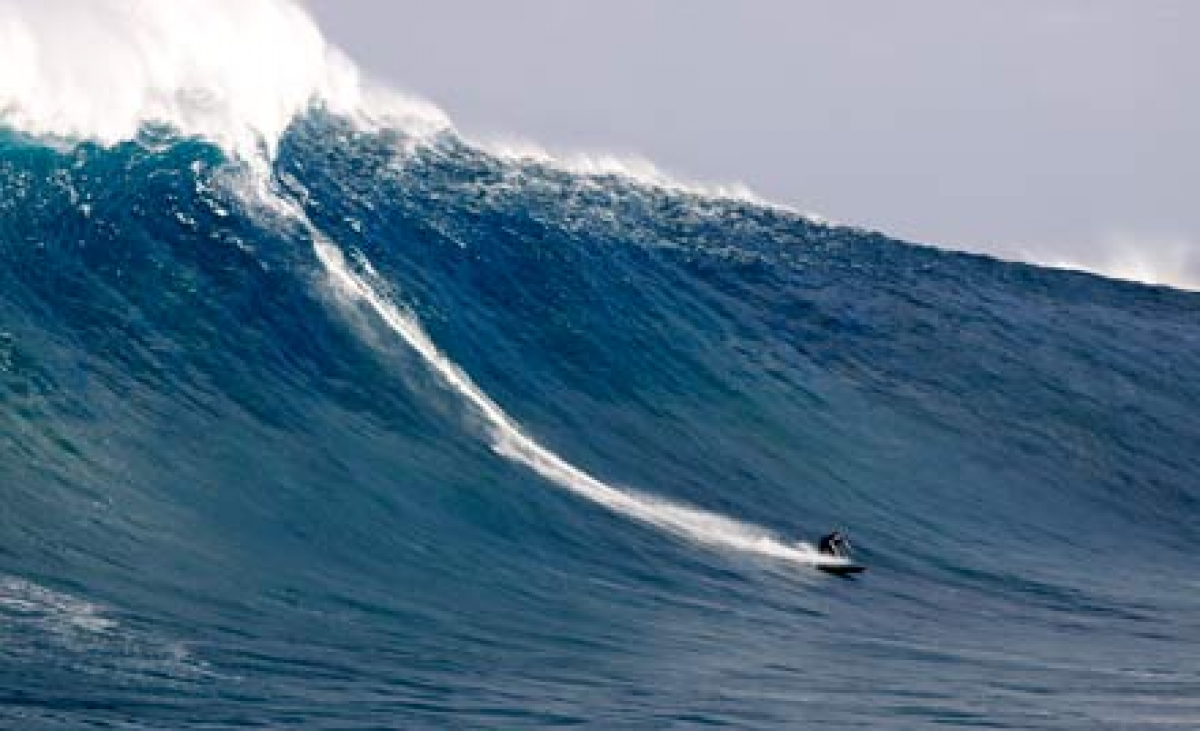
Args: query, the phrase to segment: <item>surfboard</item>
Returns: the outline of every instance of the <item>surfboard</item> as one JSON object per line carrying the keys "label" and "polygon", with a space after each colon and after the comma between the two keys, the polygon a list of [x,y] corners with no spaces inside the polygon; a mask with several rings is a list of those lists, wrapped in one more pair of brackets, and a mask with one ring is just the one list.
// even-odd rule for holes
{"label": "surfboard", "polygon": [[862,565],[850,563],[838,564],[816,565],[818,569],[825,572],[839,576],[851,576],[865,571],[866,567]]}

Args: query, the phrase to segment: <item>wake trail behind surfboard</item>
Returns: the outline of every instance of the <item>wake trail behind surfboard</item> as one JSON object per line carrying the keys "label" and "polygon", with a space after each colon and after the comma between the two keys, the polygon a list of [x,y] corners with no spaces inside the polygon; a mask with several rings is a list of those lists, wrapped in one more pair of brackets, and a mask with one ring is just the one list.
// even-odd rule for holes
{"label": "wake trail behind surfboard", "polygon": [[443,385],[461,397],[483,420],[493,449],[497,454],[525,466],[552,483],[615,513],[710,547],[759,555],[811,566],[844,564],[845,559],[821,555],[806,543],[789,544],[768,530],[708,511],[632,490],[614,487],[575,466],[531,437],[456,364],[440,351],[414,317],[404,312],[371,284],[380,278],[360,255],[358,264],[364,273],[356,272],[336,245],[309,224],[315,252],[329,278],[330,283],[344,305],[365,307],[418,354]]}

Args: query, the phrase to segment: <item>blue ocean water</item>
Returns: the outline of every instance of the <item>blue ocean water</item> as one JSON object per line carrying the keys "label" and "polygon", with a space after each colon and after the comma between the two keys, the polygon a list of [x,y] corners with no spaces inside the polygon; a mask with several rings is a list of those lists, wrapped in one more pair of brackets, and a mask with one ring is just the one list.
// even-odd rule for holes
{"label": "blue ocean water", "polygon": [[[1200,711],[1200,295],[939,250],[761,205],[495,156],[447,132],[418,143],[398,131],[362,131],[342,118],[313,111],[289,128],[264,182],[209,144],[156,128],[118,146],[48,144],[10,132],[0,139],[0,725],[9,728],[686,728],[1198,728]],[[806,543],[835,526],[848,532],[869,572],[854,581],[827,576],[803,561]]]}

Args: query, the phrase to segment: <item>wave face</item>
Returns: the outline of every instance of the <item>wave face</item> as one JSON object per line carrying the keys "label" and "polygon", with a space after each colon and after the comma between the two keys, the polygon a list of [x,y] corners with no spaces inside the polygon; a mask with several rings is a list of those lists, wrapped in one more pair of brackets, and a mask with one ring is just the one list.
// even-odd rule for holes
{"label": "wave face", "polygon": [[[1184,728],[1200,722],[1195,650],[1200,614],[1200,296],[916,246],[765,205],[538,159],[487,152],[444,128],[367,122],[347,107],[324,104],[295,115],[257,164],[251,136],[139,123],[132,139],[61,143],[75,126],[11,124],[0,138],[0,722],[19,728],[353,728],[595,726],[849,727]],[[833,526],[848,530],[870,572],[855,582],[817,572],[810,541]],[[245,110],[223,105],[222,129]]]}

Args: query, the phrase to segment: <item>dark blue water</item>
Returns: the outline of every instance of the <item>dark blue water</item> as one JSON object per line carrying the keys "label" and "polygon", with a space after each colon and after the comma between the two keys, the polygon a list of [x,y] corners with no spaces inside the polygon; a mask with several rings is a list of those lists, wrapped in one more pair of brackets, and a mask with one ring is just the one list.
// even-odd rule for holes
{"label": "dark blue water", "polygon": [[[399,133],[365,134],[316,113],[287,133],[263,201],[246,198],[246,176],[211,146],[148,130],[136,144],[51,148],[15,135],[0,136],[0,722],[6,728],[509,728],[584,725],[606,728],[1198,728],[1200,709],[1200,296],[905,244],[865,230],[819,224],[784,210],[497,159],[447,134],[414,146]],[[361,283],[421,326],[435,345],[532,440],[615,491],[671,500],[791,539],[810,540],[834,526],[848,531],[869,573],[849,581],[761,553],[703,539],[581,494],[497,448],[496,427],[375,309],[340,290],[314,245],[334,245]]]}

